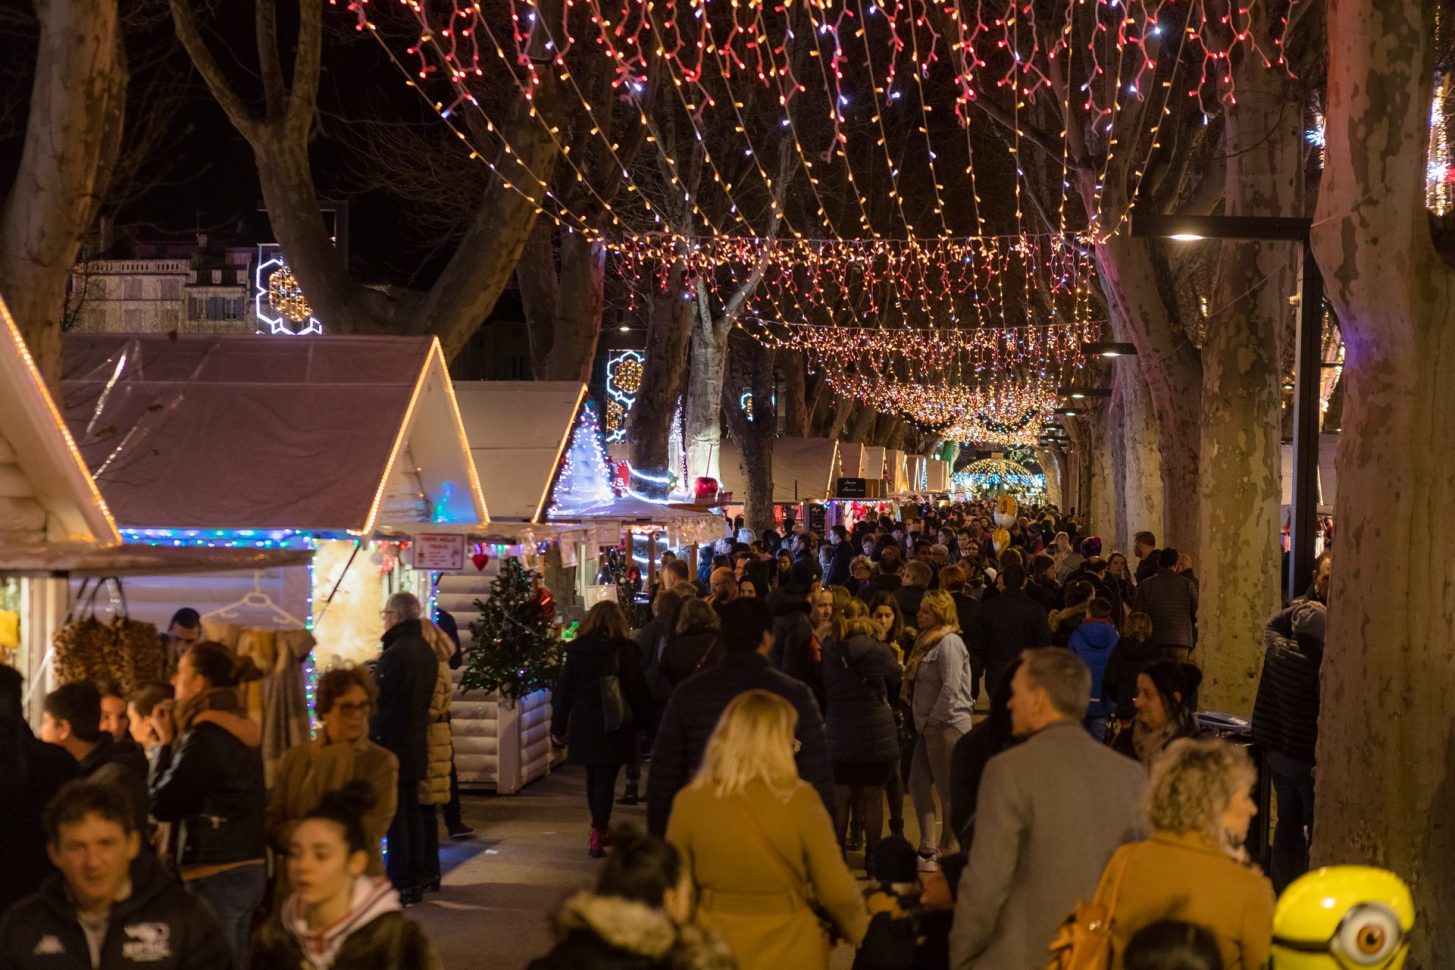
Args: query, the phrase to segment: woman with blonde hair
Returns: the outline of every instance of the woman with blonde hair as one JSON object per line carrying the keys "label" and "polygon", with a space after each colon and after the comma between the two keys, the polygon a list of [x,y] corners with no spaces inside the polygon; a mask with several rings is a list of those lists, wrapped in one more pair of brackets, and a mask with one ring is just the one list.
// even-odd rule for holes
{"label": "woman with blonde hair", "polygon": [[743,970],[828,967],[831,944],[820,918],[825,917],[856,947],[867,930],[868,916],[856,883],[843,860],[825,807],[814,788],[800,779],[794,759],[797,712],[782,696],[757,688],[740,694],[729,703],[709,740],[700,769],[692,783],[675,796],[666,836],[679,850],[698,893],[697,923],[725,940]]}
{"label": "woman with blonde hair", "polygon": [[[973,706],[970,660],[967,647],[959,635],[958,612],[952,595],[941,590],[926,592],[916,618],[920,633],[905,668],[903,694],[910,704],[918,737],[912,755],[908,787],[920,825],[919,864],[922,872],[936,869],[936,851],[949,849],[954,839],[953,827],[948,824],[952,752],[958,740],[970,730]],[[937,817],[946,821],[937,839]],[[941,808],[937,814],[934,797],[937,790]]]}
{"label": "woman with blonde hair", "polygon": [[1223,740],[1175,740],[1155,762],[1143,800],[1153,832],[1151,839],[1122,847],[1110,860],[1102,884],[1117,887],[1114,897],[1103,900],[1113,908],[1114,970],[1122,970],[1124,952],[1132,936],[1149,924],[1170,918],[1203,926],[1215,936],[1225,970],[1258,970],[1269,961],[1274,894],[1269,880],[1249,864],[1243,843],[1257,808],[1251,793],[1257,775],[1247,750]]}
{"label": "woman with blonde hair", "polygon": [[[553,709],[551,736],[556,746],[568,746],[568,761],[586,767],[586,795],[592,818],[587,852],[594,857],[604,857],[617,777],[622,765],[632,761],[639,729],[653,725],[652,697],[640,666],[636,644],[627,638],[628,626],[624,611],[613,601],[602,601],[591,608],[577,638],[566,646],[564,670],[552,698]],[[621,703],[608,705],[608,697]]]}

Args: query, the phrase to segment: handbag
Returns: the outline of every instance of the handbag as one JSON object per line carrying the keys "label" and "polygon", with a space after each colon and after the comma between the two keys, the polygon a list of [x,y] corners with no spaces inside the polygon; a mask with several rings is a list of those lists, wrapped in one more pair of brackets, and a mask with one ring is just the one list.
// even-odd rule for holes
{"label": "handbag", "polygon": [[1131,853],[1131,846],[1123,846],[1113,856],[1102,875],[1093,898],[1078,903],[1074,912],[1064,921],[1050,947],[1051,958],[1046,970],[1110,970],[1114,963],[1113,945],[1114,907]]}
{"label": "handbag", "polygon": [[608,734],[631,726],[634,720],[634,714],[622,688],[620,676],[620,646],[613,646],[612,673],[604,674],[600,679],[600,688],[604,729]]}
{"label": "handbag", "polygon": [[759,844],[787,877],[792,890],[814,915],[832,947],[843,938],[837,923],[818,899],[811,885],[802,878],[768,838],[754,817],[738,801],[733,801],[733,806]]}

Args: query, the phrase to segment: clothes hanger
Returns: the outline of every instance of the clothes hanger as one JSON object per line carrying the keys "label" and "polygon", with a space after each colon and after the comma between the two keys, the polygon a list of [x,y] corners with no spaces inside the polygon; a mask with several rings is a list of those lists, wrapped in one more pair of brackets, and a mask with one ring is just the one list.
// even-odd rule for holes
{"label": "clothes hanger", "polygon": [[204,615],[203,619],[219,619],[227,621],[236,621],[241,619],[241,613],[246,610],[267,613],[271,622],[277,625],[302,628],[304,623],[274,602],[268,594],[263,592],[261,584],[262,570],[255,570],[253,574],[253,589],[237,601],[212,611]]}

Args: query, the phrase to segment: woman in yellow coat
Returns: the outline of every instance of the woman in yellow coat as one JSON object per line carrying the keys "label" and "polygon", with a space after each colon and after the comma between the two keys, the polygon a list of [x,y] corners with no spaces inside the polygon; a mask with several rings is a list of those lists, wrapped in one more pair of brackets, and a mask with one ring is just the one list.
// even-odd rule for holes
{"label": "woman in yellow coat", "polygon": [[1120,887],[1112,899],[1115,970],[1122,970],[1124,949],[1135,932],[1160,920],[1176,920],[1201,925],[1215,936],[1225,970],[1261,970],[1270,959],[1274,895],[1270,881],[1248,862],[1243,846],[1250,822],[1257,810],[1250,793],[1257,774],[1245,749],[1223,741],[1181,739],[1173,742],[1154,762],[1145,798],[1153,835],[1149,840],[1121,847],[1108,864],[1102,885]]}
{"label": "woman in yellow coat", "polygon": [[666,833],[681,853],[698,892],[696,919],[700,926],[719,935],[734,953],[741,970],[762,970],[827,968],[831,946],[818,913],[832,922],[840,935],[857,946],[867,930],[868,916],[859,888],[842,857],[831,820],[816,789],[800,780],[794,760],[796,711],[783,697],[765,690],[750,690],[736,697],[724,711],[708,743],[701,768],[693,782],[676,796]]}

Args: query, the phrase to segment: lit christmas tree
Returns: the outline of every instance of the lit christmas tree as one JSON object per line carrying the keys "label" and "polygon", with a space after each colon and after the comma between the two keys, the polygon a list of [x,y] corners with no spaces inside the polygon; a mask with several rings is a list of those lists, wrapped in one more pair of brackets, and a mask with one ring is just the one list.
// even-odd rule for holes
{"label": "lit christmas tree", "polygon": [[531,582],[531,575],[516,558],[501,560],[499,575],[492,584],[489,599],[474,601],[480,615],[469,625],[474,644],[468,653],[460,684],[467,690],[485,690],[514,700],[538,690],[555,687],[562,665],[560,649]]}
{"label": "lit christmas tree", "polygon": [[611,468],[605,451],[600,420],[594,403],[588,400],[584,403],[579,418],[561,462],[552,496],[552,503],[548,516],[554,517],[571,515],[587,509],[609,504],[615,496],[611,483]]}

